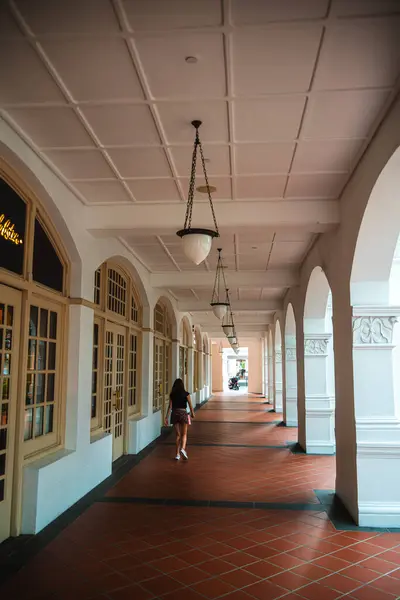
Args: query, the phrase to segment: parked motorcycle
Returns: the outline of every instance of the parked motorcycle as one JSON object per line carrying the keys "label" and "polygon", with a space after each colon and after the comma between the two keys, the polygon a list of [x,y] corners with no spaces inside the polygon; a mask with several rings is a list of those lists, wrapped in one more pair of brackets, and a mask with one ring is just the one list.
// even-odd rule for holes
{"label": "parked motorcycle", "polygon": [[233,377],[229,379],[228,386],[230,390],[239,390],[238,380],[237,377]]}

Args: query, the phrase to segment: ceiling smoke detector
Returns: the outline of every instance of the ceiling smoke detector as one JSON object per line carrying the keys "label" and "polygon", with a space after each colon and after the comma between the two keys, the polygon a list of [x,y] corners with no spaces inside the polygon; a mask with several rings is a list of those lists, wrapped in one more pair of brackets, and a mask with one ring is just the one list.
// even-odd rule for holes
{"label": "ceiling smoke detector", "polygon": [[216,187],[211,185],[207,186],[208,185],[203,185],[196,187],[196,190],[201,193],[208,194],[208,192],[212,193],[216,192]]}
{"label": "ceiling smoke detector", "polygon": [[185,57],[185,62],[189,64],[196,64],[198,62],[198,58],[194,56],[189,56]]}

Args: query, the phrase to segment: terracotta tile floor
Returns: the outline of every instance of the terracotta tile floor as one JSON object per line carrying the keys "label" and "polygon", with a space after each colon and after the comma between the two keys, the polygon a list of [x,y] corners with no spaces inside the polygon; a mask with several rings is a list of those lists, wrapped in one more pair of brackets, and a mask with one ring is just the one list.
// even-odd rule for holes
{"label": "terracotta tile floor", "polygon": [[[323,510],[303,510],[209,507],[157,505],[113,500],[113,496],[153,496],[158,498],[229,499],[240,501],[248,498],[277,499],[286,504],[295,496],[310,503],[313,488],[333,488],[334,458],[292,455],[288,449],[191,446],[189,463],[173,463],[173,448],[161,444],[114,487],[107,500],[95,502],[31,560],[0,589],[0,600],[155,600],[200,600],[220,598],[224,600],[335,600],[342,597],[351,600],[395,600],[400,598],[400,534],[336,530]],[[247,434],[241,424],[239,436],[242,444],[264,435],[268,446],[275,432],[270,425],[249,425]],[[196,432],[196,423],[191,429],[191,440],[217,439],[218,431],[212,424],[202,423]],[[224,423],[220,430],[222,443],[235,438],[237,426]],[[262,426],[266,434],[256,433]]]}

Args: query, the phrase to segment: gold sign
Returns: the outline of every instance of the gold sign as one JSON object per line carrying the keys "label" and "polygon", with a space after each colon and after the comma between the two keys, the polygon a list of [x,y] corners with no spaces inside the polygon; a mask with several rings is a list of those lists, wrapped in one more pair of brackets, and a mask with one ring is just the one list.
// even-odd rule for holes
{"label": "gold sign", "polygon": [[19,235],[14,229],[14,224],[10,220],[6,218],[4,214],[0,214],[0,235],[5,239],[10,241],[16,245],[21,245],[23,242]]}

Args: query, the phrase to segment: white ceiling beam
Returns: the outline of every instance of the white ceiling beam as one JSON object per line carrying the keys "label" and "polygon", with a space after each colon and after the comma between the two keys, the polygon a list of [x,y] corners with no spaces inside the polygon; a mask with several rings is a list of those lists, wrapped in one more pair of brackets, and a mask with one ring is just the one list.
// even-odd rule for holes
{"label": "white ceiling beam", "polygon": [[[262,337],[268,330],[268,325],[257,325],[253,326],[249,324],[241,328],[237,327],[236,332],[240,343],[242,339],[249,337]],[[227,339],[224,333],[221,329],[208,327],[207,329],[201,330],[208,334],[210,338],[217,339]]]}
{"label": "white ceiling beam", "polygon": [[[240,300],[242,301],[232,300],[231,304],[234,312],[241,311],[255,311],[261,313],[267,313],[273,311],[282,310],[282,301],[278,300]],[[192,299],[194,300],[186,300],[178,302],[178,310],[181,312],[189,312],[193,313],[198,312],[210,312],[210,315],[213,315],[211,307],[209,302],[200,300]],[[211,300],[211,293],[210,298]]]}
{"label": "white ceiling beam", "polygon": [[[217,220],[221,230],[225,227],[239,228],[256,226],[260,228],[265,227],[269,230],[278,227],[298,227],[307,226],[310,232],[319,233],[338,225],[340,221],[339,204],[337,200],[312,201],[306,200],[296,200],[252,201],[244,201],[226,202],[216,202],[214,206]],[[103,237],[105,232],[109,236],[114,236],[150,233],[158,235],[169,234],[183,228],[185,208],[183,204],[164,203],[160,206],[152,203],[147,204],[118,206],[118,210],[113,206],[88,206],[84,208],[84,219],[87,230],[97,237]],[[196,202],[193,227],[210,227],[212,220],[209,204],[204,202]]]}
{"label": "white ceiling beam", "polygon": [[[227,270],[227,284],[230,290],[238,287],[267,288],[278,288],[291,287],[297,285],[299,281],[299,277],[297,272],[289,270],[274,270],[254,272],[246,271],[236,272]],[[186,289],[203,287],[212,290],[215,277],[215,273],[203,271],[199,270],[180,272],[154,273],[150,274],[150,285],[155,288],[165,288],[169,289],[178,288],[182,288]]]}

